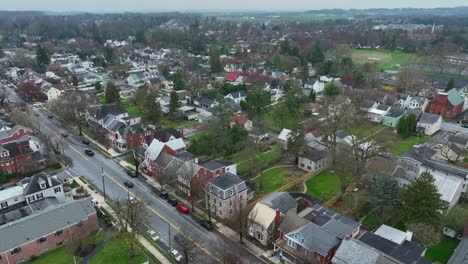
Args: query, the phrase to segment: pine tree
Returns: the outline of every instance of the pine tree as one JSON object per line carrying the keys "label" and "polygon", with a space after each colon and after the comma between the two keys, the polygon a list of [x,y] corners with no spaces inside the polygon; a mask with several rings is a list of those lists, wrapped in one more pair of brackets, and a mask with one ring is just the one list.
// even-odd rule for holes
{"label": "pine tree", "polygon": [[437,221],[438,215],[437,210],[443,209],[440,198],[441,196],[437,188],[434,183],[435,181],[430,172],[425,171],[413,182],[401,191],[400,197],[403,204],[403,214],[408,222],[417,223],[426,223],[430,224]]}
{"label": "pine tree", "polygon": [[50,57],[49,53],[46,48],[42,45],[38,45],[36,49],[36,62],[38,66],[39,67],[45,70],[46,66],[50,63]]}
{"label": "pine tree", "polygon": [[446,92],[447,92],[455,87],[455,83],[454,79],[450,79],[448,83],[447,84],[445,91]]}
{"label": "pine tree", "polygon": [[177,115],[177,111],[180,106],[179,100],[178,97],[177,92],[173,91],[170,95],[169,111],[169,115],[173,118]]}
{"label": "pine tree", "polygon": [[103,88],[102,87],[100,82],[96,82],[95,84],[95,88],[98,92],[99,91]]}
{"label": "pine tree", "polygon": [[220,59],[219,52],[217,51],[213,51],[210,55],[210,64],[211,72],[214,73],[220,73],[224,70],[223,69]]}
{"label": "pine tree", "polygon": [[106,87],[105,95],[106,103],[116,103],[120,102],[120,96],[118,88],[111,82],[108,82],[107,86]]}
{"label": "pine tree", "polygon": [[311,102],[315,102],[316,100],[316,94],[314,90],[312,89],[310,93],[309,98]]}

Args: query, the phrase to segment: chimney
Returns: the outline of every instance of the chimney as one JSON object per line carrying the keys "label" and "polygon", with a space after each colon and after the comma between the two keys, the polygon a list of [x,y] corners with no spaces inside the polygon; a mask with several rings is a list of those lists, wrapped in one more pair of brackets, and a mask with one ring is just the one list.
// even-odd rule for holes
{"label": "chimney", "polygon": [[281,217],[280,210],[278,209],[276,209],[275,222],[275,228],[278,229],[281,222]]}
{"label": "chimney", "polygon": [[317,219],[317,215],[316,214],[312,214],[311,219],[312,222],[315,222]]}
{"label": "chimney", "polygon": [[52,183],[51,176],[49,175],[47,175],[47,180],[49,187],[52,187]]}
{"label": "chimney", "polygon": [[408,231],[406,233],[406,239],[407,241],[411,241],[413,233],[414,232]]}

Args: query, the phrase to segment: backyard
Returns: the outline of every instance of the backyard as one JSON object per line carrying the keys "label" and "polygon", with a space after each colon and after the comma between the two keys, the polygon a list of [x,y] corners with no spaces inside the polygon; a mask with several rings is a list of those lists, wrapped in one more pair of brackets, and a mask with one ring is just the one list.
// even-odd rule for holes
{"label": "backyard", "polygon": [[441,263],[447,263],[450,257],[457,246],[459,242],[458,240],[450,238],[446,236],[443,236],[441,240],[438,244],[428,248],[425,254],[425,257],[430,260],[434,262]]}
{"label": "backyard", "polygon": [[398,65],[405,65],[408,61],[416,58],[415,54],[408,53],[397,51],[392,51],[373,49],[353,49],[351,56],[353,61],[359,64],[372,63],[377,63],[376,71],[379,72],[386,70],[399,70]]}
{"label": "backyard", "polygon": [[336,195],[340,193],[340,180],[339,176],[334,173],[330,171],[326,170],[321,172],[313,177],[306,182],[307,190],[307,194],[319,199],[325,202],[329,200]]}
{"label": "backyard", "polygon": [[282,167],[274,168],[264,171],[261,176],[257,177],[255,180],[258,186],[262,180],[263,182],[263,189],[258,191],[262,192],[267,193],[276,191],[277,189],[291,181],[298,178],[304,174],[304,172],[298,169],[294,166],[295,167]]}
{"label": "backyard", "polygon": [[107,242],[107,243],[99,253],[94,256],[89,263],[92,264],[110,263],[117,264],[141,264],[145,262],[146,258],[143,252],[135,245],[135,257],[129,258],[127,247],[127,242],[124,238],[120,236],[116,236],[111,240]]}
{"label": "backyard", "polygon": [[401,137],[395,137],[392,144],[389,144],[390,148],[389,146],[388,152],[397,156],[399,156],[403,154],[409,150],[415,145],[418,145],[426,143],[429,139],[430,137],[425,135],[420,137],[416,136],[411,136],[405,139],[399,138]]}
{"label": "backyard", "polygon": [[251,150],[244,150],[232,156],[230,160],[238,165],[237,168],[239,172],[244,172],[249,170],[253,166],[260,164],[267,166],[277,161],[281,156],[281,150],[279,145],[273,145],[271,149],[267,151],[262,153],[258,153],[257,151],[252,151],[255,153],[245,153],[249,151],[252,152]]}

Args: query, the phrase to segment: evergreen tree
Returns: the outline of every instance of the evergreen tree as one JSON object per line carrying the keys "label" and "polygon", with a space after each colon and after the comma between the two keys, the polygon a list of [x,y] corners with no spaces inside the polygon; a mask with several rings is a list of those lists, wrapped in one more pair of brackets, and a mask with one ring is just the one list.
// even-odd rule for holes
{"label": "evergreen tree", "polygon": [[95,90],[99,91],[103,88],[102,87],[100,82],[96,82],[95,85]]}
{"label": "evergreen tree", "polygon": [[404,216],[408,222],[417,223],[426,223],[431,224],[438,220],[438,210],[442,209],[442,204],[440,198],[441,196],[437,188],[434,183],[434,179],[430,172],[425,171],[413,182],[401,191],[401,200],[403,204],[403,209],[402,211]]}
{"label": "evergreen tree", "polygon": [[337,84],[333,83],[329,83],[325,85],[324,91],[325,95],[330,96],[330,97],[339,95],[341,91],[341,89]]}
{"label": "evergreen tree", "polygon": [[385,208],[393,206],[399,204],[399,195],[400,189],[397,182],[391,176],[387,175],[378,175],[375,179],[372,185],[371,189],[369,193],[369,203],[371,207],[379,212],[379,215],[382,215]]}
{"label": "evergreen tree", "polygon": [[314,45],[312,51],[309,56],[309,61],[313,63],[313,64],[317,63],[321,63],[325,61],[325,55],[324,51],[321,46],[320,42],[316,41]]}
{"label": "evergreen tree", "polygon": [[177,93],[176,91],[172,91],[170,95],[169,112],[169,116],[170,114],[171,118],[175,118],[177,114],[178,109],[180,106],[180,105]]}
{"label": "evergreen tree", "polygon": [[455,82],[453,78],[451,78],[447,84],[445,91],[446,92],[447,92],[455,87]]}
{"label": "evergreen tree", "polygon": [[79,82],[79,81],[76,75],[73,75],[72,78],[72,82],[73,86],[78,86]]}
{"label": "evergreen tree", "polygon": [[157,91],[153,89],[149,89],[144,101],[144,107],[147,113],[146,114],[149,120],[153,122],[157,122],[161,118],[162,114],[161,108],[159,103],[157,102],[156,101],[158,96],[158,92]]}
{"label": "evergreen tree", "polygon": [[120,102],[120,96],[118,88],[111,82],[108,82],[107,86],[106,87],[105,95],[106,103],[116,103]]}
{"label": "evergreen tree", "polygon": [[310,93],[309,98],[311,102],[315,102],[316,100],[316,94],[314,90],[312,88]]}
{"label": "evergreen tree", "polygon": [[219,52],[217,50],[213,50],[211,53],[210,58],[210,64],[211,72],[214,73],[221,73],[223,70],[222,64],[221,64]]}
{"label": "evergreen tree", "polygon": [[8,181],[8,175],[5,174],[3,170],[4,169],[0,169],[0,184],[5,183]]}
{"label": "evergreen tree", "polygon": [[111,64],[112,64],[114,56],[114,51],[112,47],[108,46],[106,46],[104,53],[104,55],[106,63]]}
{"label": "evergreen tree", "polygon": [[49,53],[46,48],[42,45],[38,45],[36,49],[36,62],[39,68],[40,67],[41,69],[45,69],[46,67],[50,62],[50,57]]}

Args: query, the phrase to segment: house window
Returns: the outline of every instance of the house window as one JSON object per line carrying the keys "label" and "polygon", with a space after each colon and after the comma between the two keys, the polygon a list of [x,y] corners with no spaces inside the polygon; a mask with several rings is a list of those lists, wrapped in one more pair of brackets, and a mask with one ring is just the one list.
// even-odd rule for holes
{"label": "house window", "polygon": [[263,235],[262,233],[258,232],[257,233],[257,238],[259,241],[263,241],[264,236]]}
{"label": "house window", "polygon": [[209,189],[210,193],[212,190],[212,186],[210,184]]}
{"label": "house window", "polygon": [[47,241],[47,238],[46,237],[42,237],[38,239],[37,240],[37,244],[41,244]]}
{"label": "house window", "polygon": [[219,189],[217,192],[218,197],[221,197],[221,191]]}
{"label": "house window", "polygon": [[231,207],[232,205],[232,201],[231,199],[229,203],[230,205]]}
{"label": "house window", "polygon": [[232,196],[234,194],[233,189],[230,189],[230,195]]}
{"label": "house window", "polygon": [[46,188],[46,184],[45,183],[41,183],[40,186],[41,189],[45,189]]}
{"label": "house window", "polygon": [[61,192],[61,188],[59,187],[55,188],[54,189],[55,194],[56,193]]}
{"label": "house window", "polygon": [[1,209],[8,207],[8,203],[5,201],[6,202],[2,202],[0,208],[1,206]]}
{"label": "house window", "polygon": [[42,193],[38,193],[40,194],[37,194],[37,200],[42,199],[43,198],[43,194]]}
{"label": "house window", "polygon": [[11,252],[11,255],[16,255],[22,252],[21,247],[16,247],[18,248],[14,248]]}
{"label": "house window", "polygon": [[54,235],[55,237],[59,237],[63,235],[63,230],[59,230],[57,231],[56,231]]}

